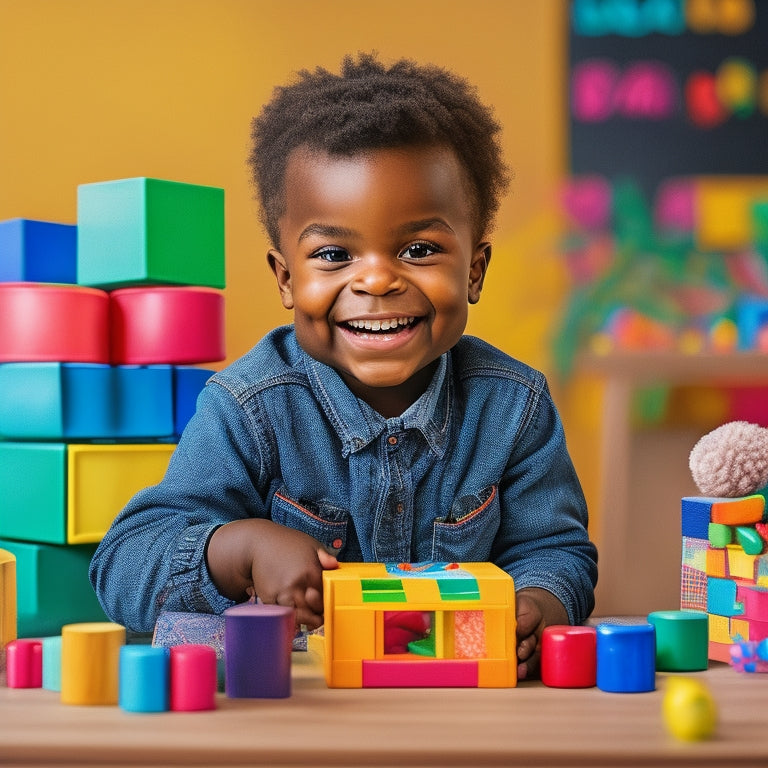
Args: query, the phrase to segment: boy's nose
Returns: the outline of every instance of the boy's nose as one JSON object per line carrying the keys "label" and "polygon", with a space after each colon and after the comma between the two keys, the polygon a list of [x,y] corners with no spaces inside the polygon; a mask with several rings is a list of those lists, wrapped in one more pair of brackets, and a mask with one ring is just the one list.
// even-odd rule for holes
{"label": "boy's nose", "polygon": [[351,286],[353,291],[378,295],[383,295],[400,292],[405,288],[405,282],[397,263],[393,263],[391,258],[385,257],[372,256],[360,259],[359,265]]}

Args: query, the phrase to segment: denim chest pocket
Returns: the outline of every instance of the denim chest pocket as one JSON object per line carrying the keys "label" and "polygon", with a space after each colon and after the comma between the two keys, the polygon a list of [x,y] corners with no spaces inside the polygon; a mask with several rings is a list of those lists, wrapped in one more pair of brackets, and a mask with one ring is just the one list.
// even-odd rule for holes
{"label": "denim chest pocket", "polygon": [[454,502],[447,517],[435,520],[433,527],[432,559],[436,561],[481,562],[486,561],[490,558],[491,549],[500,525],[500,506],[497,486],[491,485],[476,494],[462,497]]}
{"label": "denim chest pocket", "polygon": [[339,554],[346,546],[349,515],[348,511],[325,502],[299,502],[290,498],[282,488],[273,495],[271,510],[271,517],[274,522],[306,533],[318,540],[333,554]]}

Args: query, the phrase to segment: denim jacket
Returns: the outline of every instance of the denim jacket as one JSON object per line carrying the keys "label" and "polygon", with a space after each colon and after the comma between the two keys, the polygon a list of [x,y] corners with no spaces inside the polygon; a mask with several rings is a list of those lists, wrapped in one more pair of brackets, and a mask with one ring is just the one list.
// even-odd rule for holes
{"label": "denim jacket", "polygon": [[542,374],[475,338],[466,336],[442,358],[428,390],[400,417],[385,419],[349,390],[336,371],[302,352],[291,325],[274,330],[251,351],[210,379],[171,459],[163,481],[138,493],[117,517],[94,554],[89,576],[107,616],[135,631],[151,631],[160,610],[222,613],[232,602],[217,592],[205,565],[205,546],[216,527],[241,518],[260,517],[304,531],[319,540],[342,561],[420,562],[425,561],[492,561],[513,575],[516,589],[536,586],[550,591],[565,605],[572,623],[582,622],[593,609],[597,552],[588,537],[586,504],[566,447],[563,429]]}

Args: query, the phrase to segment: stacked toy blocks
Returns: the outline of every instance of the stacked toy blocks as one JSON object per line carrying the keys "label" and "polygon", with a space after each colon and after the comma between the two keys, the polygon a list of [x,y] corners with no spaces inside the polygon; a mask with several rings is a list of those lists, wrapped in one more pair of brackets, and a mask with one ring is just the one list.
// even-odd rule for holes
{"label": "stacked toy blocks", "polygon": [[[326,682],[331,687],[515,687],[517,679],[515,601],[513,580],[509,575],[491,563],[346,564],[342,563],[338,569],[323,572],[325,621],[324,652]],[[397,635],[414,638],[406,643],[397,643]]]}
{"label": "stacked toy blocks", "polygon": [[224,194],[222,189],[147,178],[136,178],[82,185],[78,189],[78,225],[16,219],[0,223],[0,547],[15,556],[17,566],[19,638],[57,634],[65,623],[104,620],[87,575],[91,555],[117,513],[137,491],[161,480],[181,432],[194,411],[197,396],[212,371],[197,366],[224,359]]}
{"label": "stacked toy blocks", "polygon": [[686,497],[682,499],[682,552],[681,609],[705,611],[709,618],[709,659],[730,662],[732,645],[738,641],[760,642],[768,637],[768,534],[765,523],[765,496],[760,493],[737,498]]}

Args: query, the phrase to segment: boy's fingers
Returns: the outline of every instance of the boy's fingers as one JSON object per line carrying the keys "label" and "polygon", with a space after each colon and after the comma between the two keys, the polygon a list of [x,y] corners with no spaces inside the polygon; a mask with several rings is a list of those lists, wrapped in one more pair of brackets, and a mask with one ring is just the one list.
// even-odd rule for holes
{"label": "boy's fingers", "polygon": [[338,568],[338,561],[336,557],[323,548],[322,547],[317,550],[318,555],[318,559],[323,570],[330,570]]}
{"label": "boy's fingers", "polygon": [[322,594],[320,590],[312,587],[308,587],[305,592],[305,602],[308,609],[319,615],[322,615],[324,607]]}

